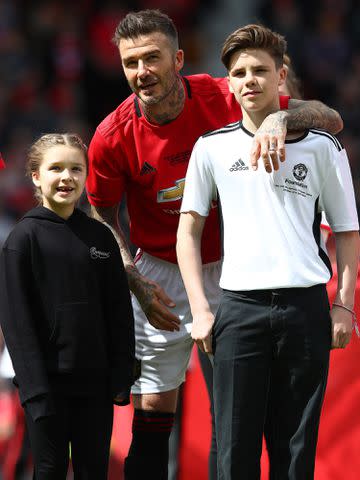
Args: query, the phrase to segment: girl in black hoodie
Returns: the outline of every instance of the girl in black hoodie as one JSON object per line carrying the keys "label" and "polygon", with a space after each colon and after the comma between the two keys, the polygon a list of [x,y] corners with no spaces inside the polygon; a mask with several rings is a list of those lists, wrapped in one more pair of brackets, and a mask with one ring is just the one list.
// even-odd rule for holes
{"label": "girl in black hoodie", "polygon": [[69,442],[71,443],[73,468],[76,479],[106,480],[113,415],[113,403],[127,405],[133,377],[134,353],[134,337],[133,316],[126,276],[117,243],[107,227],[74,207],[84,189],[87,171],[87,157],[86,148],[80,138],[73,134],[49,134],[43,136],[31,146],[29,153],[28,170],[35,185],[41,205],[28,212],[18,223],[5,243],[0,258],[0,321],[16,374],[15,380],[25,412],[34,462],[36,480],[65,480],[69,458]]}

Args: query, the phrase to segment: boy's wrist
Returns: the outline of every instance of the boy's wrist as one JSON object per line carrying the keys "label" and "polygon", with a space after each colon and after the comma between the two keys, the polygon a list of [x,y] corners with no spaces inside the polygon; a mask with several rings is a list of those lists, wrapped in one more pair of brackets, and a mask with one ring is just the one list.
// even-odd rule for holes
{"label": "boy's wrist", "polygon": [[354,309],[354,295],[349,295],[341,294],[343,295],[337,294],[333,302],[333,305],[338,304],[340,304],[352,310]]}
{"label": "boy's wrist", "polygon": [[202,315],[211,313],[211,310],[208,304],[204,304],[206,305],[202,305],[192,306],[191,309],[192,316],[194,317]]}
{"label": "boy's wrist", "polygon": [[347,311],[353,315],[354,316],[355,316],[355,312],[352,305],[348,305],[343,303],[340,301],[339,302],[335,301],[334,301],[332,305],[334,307],[338,307],[343,309]]}

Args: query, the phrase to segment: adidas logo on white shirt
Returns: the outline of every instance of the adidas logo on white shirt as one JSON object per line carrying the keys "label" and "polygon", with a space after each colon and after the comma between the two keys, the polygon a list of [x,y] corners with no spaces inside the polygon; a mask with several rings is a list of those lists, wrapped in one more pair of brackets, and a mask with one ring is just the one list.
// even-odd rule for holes
{"label": "adidas logo on white shirt", "polygon": [[239,171],[249,170],[249,167],[245,165],[245,164],[240,158],[239,160],[235,162],[229,170],[230,172]]}

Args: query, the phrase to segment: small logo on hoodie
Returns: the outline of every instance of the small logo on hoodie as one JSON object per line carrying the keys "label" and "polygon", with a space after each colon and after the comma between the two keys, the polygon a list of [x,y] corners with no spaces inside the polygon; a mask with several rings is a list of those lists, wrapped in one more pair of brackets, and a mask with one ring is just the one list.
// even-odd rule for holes
{"label": "small logo on hoodie", "polygon": [[96,249],[96,247],[91,247],[90,250],[90,255],[92,259],[106,259],[110,257],[110,252],[104,252]]}

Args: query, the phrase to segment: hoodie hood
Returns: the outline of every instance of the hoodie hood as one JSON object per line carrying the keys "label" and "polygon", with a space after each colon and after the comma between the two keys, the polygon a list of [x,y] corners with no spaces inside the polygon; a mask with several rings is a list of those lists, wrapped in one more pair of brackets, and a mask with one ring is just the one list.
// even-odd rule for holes
{"label": "hoodie hood", "polygon": [[24,219],[33,218],[45,220],[56,223],[63,224],[68,222],[81,216],[85,214],[77,209],[75,209],[72,215],[67,219],[62,218],[57,214],[51,210],[41,205],[32,209],[25,214],[20,221]]}

